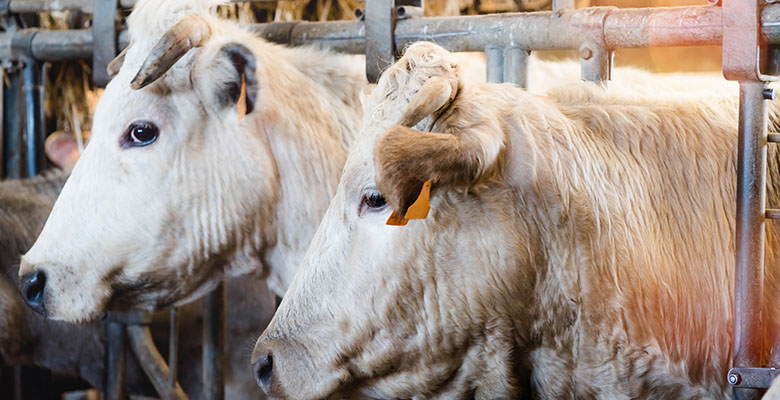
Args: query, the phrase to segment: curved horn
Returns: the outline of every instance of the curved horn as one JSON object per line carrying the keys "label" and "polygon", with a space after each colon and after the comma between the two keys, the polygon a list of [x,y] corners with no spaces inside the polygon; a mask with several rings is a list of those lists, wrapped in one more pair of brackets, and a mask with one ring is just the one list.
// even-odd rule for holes
{"label": "curved horn", "polygon": [[209,39],[211,31],[207,22],[202,18],[196,15],[191,15],[183,18],[167,31],[154,47],[136,75],[131,82],[131,87],[136,90],[143,88],[157,80],[191,49],[202,45]]}
{"label": "curved horn", "polygon": [[107,66],[107,72],[109,77],[112,77],[118,74],[124,62],[125,57],[128,50],[130,46],[128,46],[117,55]]}

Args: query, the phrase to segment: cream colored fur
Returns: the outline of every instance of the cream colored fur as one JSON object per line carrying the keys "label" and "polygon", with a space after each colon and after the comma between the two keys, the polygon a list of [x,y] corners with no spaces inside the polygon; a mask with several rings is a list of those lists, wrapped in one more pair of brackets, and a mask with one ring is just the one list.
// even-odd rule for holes
{"label": "cream colored fur", "polygon": [[[304,260],[275,317],[254,348],[253,361],[267,353],[273,355],[273,376],[267,389],[274,397],[302,399],[327,397],[416,398],[518,398],[528,394],[542,398],[725,398],[731,395],[726,379],[732,352],[735,188],[737,115],[735,98],[689,100],[637,95],[635,91],[608,94],[591,84],[573,84],[541,97],[505,85],[465,83],[451,106],[415,125],[416,129],[464,137],[479,127],[503,138],[503,149],[493,162],[498,171],[494,178],[476,185],[433,187],[430,216],[401,227],[384,225],[392,210],[368,208],[364,198],[376,190],[376,142],[382,133],[397,123],[416,91],[432,76],[460,74],[451,55],[434,44],[416,43],[382,79],[367,103],[362,132],[349,155],[338,190]],[[777,230],[767,226],[766,343],[776,338],[778,309]],[[780,153],[769,147],[768,204],[780,205]]]}
{"label": "cream colored fur", "polygon": [[[226,275],[253,273],[268,276],[271,289],[278,295],[283,294],[335,189],[346,155],[346,148],[360,124],[359,94],[366,86],[361,61],[311,48],[291,49],[268,43],[228,21],[218,20],[206,14],[207,1],[140,1],[128,21],[132,43],[119,74],[112,80],[97,108],[91,142],[74,169],[36,243],[25,256],[19,274],[41,268],[47,275],[44,303],[49,317],[71,321],[91,320],[109,306],[160,307],[197,296]],[[157,82],[139,91],[131,90],[129,83],[159,38],[181,17],[192,14],[202,15],[211,28],[211,39],[201,48],[191,50]],[[249,48],[256,59],[258,88],[256,110],[239,121],[235,107],[221,108],[213,85],[230,77],[225,64],[212,62],[226,43],[238,43]],[[151,121],[161,128],[158,140],[147,147],[121,148],[120,141],[131,121]]]}

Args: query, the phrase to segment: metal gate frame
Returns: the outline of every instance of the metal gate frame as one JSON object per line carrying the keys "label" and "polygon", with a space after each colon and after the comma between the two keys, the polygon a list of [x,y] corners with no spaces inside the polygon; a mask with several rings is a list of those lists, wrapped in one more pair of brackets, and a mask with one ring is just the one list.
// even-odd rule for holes
{"label": "metal gate frame", "polygon": [[[359,21],[309,22],[283,22],[252,25],[248,28],[270,41],[292,45],[321,44],[345,53],[366,54],[367,76],[374,83],[382,70],[393,63],[400,50],[417,40],[433,41],[452,51],[484,51],[487,59],[487,82],[507,82],[526,87],[528,80],[528,56],[532,50],[570,49],[579,51],[582,79],[607,84],[611,74],[613,50],[621,48],[679,46],[723,45],[723,76],[739,82],[740,96],[737,200],[735,310],[733,367],[727,375],[737,398],[756,399],[778,374],[780,363],[780,340],[775,341],[769,361],[761,357],[770,344],[762,343],[762,310],[765,218],[780,219],[780,210],[766,208],[766,143],[780,143],[780,134],[767,134],[767,100],[775,99],[775,91],[767,89],[766,82],[775,78],[764,71],[765,65],[778,66],[780,58],[772,45],[780,45],[780,5],[771,0],[709,0],[709,6],[621,9],[610,7],[591,7],[575,11],[572,0],[553,0],[553,12],[515,13],[474,16],[421,18],[422,0],[366,0],[366,10],[358,10]],[[26,86],[28,124],[36,131],[35,115],[41,115],[34,100],[35,79],[31,65],[47,61],[93,58],[95,70],[103,69],[116,52],[128,46],[127,30],[116,30],[110,17],[119,8],[131,8],[136,0],[118,0],[107,6],[100,0],[70,0],[48,1],[0,0],[0,15],[60,9],[76,9],[102,16],[91,30],[56,31],[24,30],[0,33],[0,58],[5,69],[21,63],[25,78],[33,83]],[[147,313],[110,313],[107,319],[108,346],[107,353],[107,399],[123,399],[124,342],[127,336],[159,393],[165,399],[187,398],[175,382],[177,330],[175,310],[171,318],[170,369],[166,366],[150,339]],[[204,376],[211,386],[203,393],[206,399],[224,398],[224,291],[221,286],[209,296],[204,327]],[[105,30],[113,40],[108,43],[95,43],[98,30]],[[33,155],[40,151],[39,142],[29,140],[28,151]],[[7,154],[14,149],[5,148],[6,173],[9,167]],[[38,171],[28,163],[27,175]],[[16,134],[4,130],[6,137]]]}

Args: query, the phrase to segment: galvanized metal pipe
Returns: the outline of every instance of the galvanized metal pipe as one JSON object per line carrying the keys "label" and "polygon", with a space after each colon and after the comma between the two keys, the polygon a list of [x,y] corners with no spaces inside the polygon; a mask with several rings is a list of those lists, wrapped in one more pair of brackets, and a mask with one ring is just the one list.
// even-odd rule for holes
{"label": "galvanized metal pipe", "polygon": [[514,84],[522,88],[527,88],[528,86],[529,52],[521,48],[515,47],[510,47],[504,50],[504,81]]}
{"label": "galvanized metal pipe", "polygon": [[[719,45],[722,40],[720,7],[710,6],[619,9],[613,8],[597,8],[604,13],[603,20],[594,20],[593,8],[561,12],[557,17],[551,12],[517,13],[453,17],[415,18],[396,21],[395,48],[402,49],[414,42],[422,40],[434,41],[453,51],[483,51],[489,47],[519,47],[527,50],[566,49],[578,49],[584,41],[593,40],[606,49],[641,47]],[[365,54],[365,27],[362,21],[335,21],[331,22],[312,22],[253,24],[249,28],[270,40],[294,45],[319,44],[330,47],[337,51],[354,54]],[[68,31],[40,31],[32,40],[31,53],[37,60],[85,59],[92,56],[92,38],[89,30],[72,30]],[[780,44],[780,4],[768,4],[762,10],[762,29],[770,44]],[[20,33],[0,33],[0,59],[11,59],[10,45],[12,36]],[[120,50],[128,44],[127,32],[123,31],[119,37]]]}
{"label": "galvanized metal pipe", "polygon": [[126,365],[126,334],[124,324],[114,321],[106,321],[106,334],[105,375],[105,392],[104,396],[106,400],[124,400],[126,397],[125,387]]}
{"label": "galvanized metal pipe", "polygon": [[[762,354],[762,335],[761,302],[763,298],[765,218],[766,198],[765,192],[767,157],[767,106],[762,93],[766,86],[764,82],[740,82],[740,96],[737,185],[735,308],[734,367],[754,367],[763,365]],[[757,398],[758,392],[752,389],[735,389],[738,398],[743,399]]]}
{"label": "galvanized metal pipe", "polygon": [[35,176],[43,165],[44,158],[43,153],[44,134],[43,123],[43,86],[41,82],[42,76],[41,70],[42,66],[32,59],[26,59],[24,67],[22,71],[23,79],[23,85],[22,90],[24,94],[25,112],[25,146],[26,150],[25,155],[26,163],[25,176],[30,177]]}
{"label": "galvanized metal pipe", "polygon": [[176,307],[170,309],[169,324],[169,355],[168,359],[169,371],[169,383],[171,387],[175,387],[178,380],[178,355],[179,333],[179,322],[178,311]]}
{"label": "galvanized metal pipe", "polygon": [[129,342],[142,368],[162,400],[185,400],[189,399],[177,382],[173,387],[169,383],[169,376],[170,372],[168,367],[154,344],[149,327],[145,325],[128,325],[127,330]]}
{"label": "galvanized metal pipe", "polygon": [[[29,13],[59,11],[74,10],[91,13],[95,10],[95,0],[59,0],[55,1],[49,0],[9,0],[8,9],[11,13]],[[118,5],[122,8],[128,9],[133,8],[137,0],[120,0]],[[277,0],[227,0],[234,3],[251,1],[254,2],[269,2]],[[104,0],[96,0],[99,1],[106,1]]]}
{"label": "galvanized metal pipe", "polygon": [[504,56],[503,49],[496,47],[490,47],[485,49],[486,61],[486,81],[490,83],[499,83],[504,82]]}
{"label": "galvanized metal pipe", "polygon": [[581,76],[583,80],[605,84],[611,77],[611,71],[613,60],[613,53],[610,51],[592,42],[589,42],[582,45],[579,52],[580,54]]}
{"label": "galvanized metal pipe", "polygon": [[14,179],[22,178],[22,153],[23,148],[22,144],[23,114],[21,109],[22,101],[22,82],[21,73],[8,74],[9,89],[4,91],[4,103],[3,114],[4,112],[3,138],[4,142],[2,159],[4,166],[3,170],[5,178]]}
{"label": "galvanized metal pipe", "polygon": [[225,372],[226,361],[225,356],[225,315],[226,299],[223,282],[207,295],[205,303],[203,341],[203,398],[210,400],[224,400]]}

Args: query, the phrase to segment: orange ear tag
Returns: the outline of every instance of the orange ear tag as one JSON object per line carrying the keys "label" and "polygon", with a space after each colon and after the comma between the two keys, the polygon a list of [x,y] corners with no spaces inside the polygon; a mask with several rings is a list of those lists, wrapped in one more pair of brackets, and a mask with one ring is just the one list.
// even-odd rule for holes
{"label": "orange ear tag", "polygon": [[429,213],[430,207],[429,199],[430,197],[431,181],[429,180],[424,183],[419,195],[415,201],[407,210],[406,214],[402,217],[399,216],[395,210],[386,222],[387,225],[402,226],[406,225],[407,221],[413,219],[425,219]]}
{"label": "orange ear tag", "polygon": [[247,109],[246,100],[246,85],[245,76],[242,72],[241,77],[241,85],[239,98],[237,102],[237,107],[238,119],[239,123],[246,114]]}

